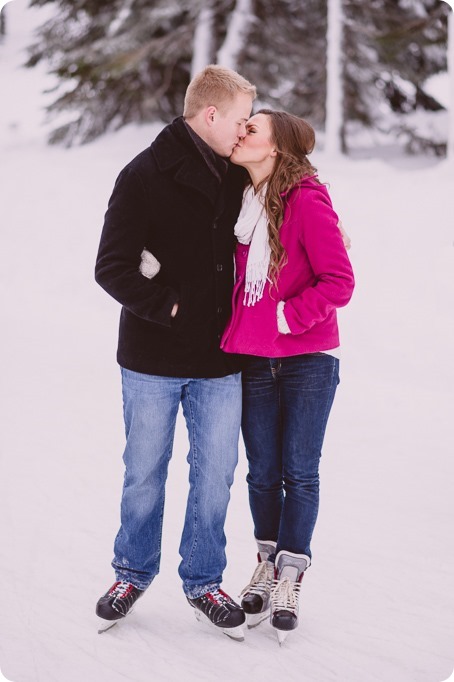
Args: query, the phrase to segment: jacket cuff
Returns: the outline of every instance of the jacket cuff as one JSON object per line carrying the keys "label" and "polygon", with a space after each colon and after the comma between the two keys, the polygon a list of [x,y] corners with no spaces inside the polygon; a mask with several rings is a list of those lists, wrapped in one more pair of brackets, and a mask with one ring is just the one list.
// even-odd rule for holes
{"label": "jacket cuff", "polygon": [[286,320],[284,312],[285,302],[281,300],[277,305],[277,321],[278,329],[279,333],[284,334],[291,334],[291,331]]}

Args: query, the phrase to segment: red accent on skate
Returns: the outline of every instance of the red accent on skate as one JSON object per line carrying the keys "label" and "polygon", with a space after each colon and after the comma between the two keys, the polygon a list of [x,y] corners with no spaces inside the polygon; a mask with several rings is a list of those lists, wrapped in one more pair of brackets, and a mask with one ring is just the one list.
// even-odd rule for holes
{"label": "red accent on skate", "polygon": [[208,592],[204,595],[209,601],[210,601],[215,604],[218,605],[219,603],[216,599],[212,593]]}
{"label": "red accent on skate", "polygon": [[135,587],[131,584],[130,583],[127,589],[124,593],[125,594],[120,595],[120,598],[125,598],[131,593],[134,588]]}
{"label": "red accent on skate", "polygon": [[[124,598],[128,596],[134,588],[133,584],[129,584],[127,589],[126,590],[123,594],[118,595],[118,598]],[[109,593],[110,596],[113,596],[117,588],[121,583],[123,581],[116,581],[113,586],[110,588]]]}
{"label": "red accent on skate", "polygon": [[218,591],[229,601],[231,601],[231,600],[230,596],[221,589],[220,590],[220,587]]}

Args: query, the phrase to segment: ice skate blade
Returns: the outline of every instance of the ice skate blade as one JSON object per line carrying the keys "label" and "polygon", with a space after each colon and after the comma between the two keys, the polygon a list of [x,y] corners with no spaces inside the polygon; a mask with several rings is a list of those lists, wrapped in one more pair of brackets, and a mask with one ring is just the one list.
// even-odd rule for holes
{"label": "ice skate blade", "polygon": [[246,614],[246,619],[247,629],[251,629],[258,626],[260,623],[269,618],[270,609],[265,610],[267,611],[255,614]]}
{"label": "ice skate blade", "polygon": [[242,642],[245,640],[244,633],[242,626],[241,625],[233,628],[222,628],[223,633],[227,636],[235,641]]}
{"label": "ice skate blade", "polygon": [[289,631],[280,630],[276,629],[277,637],[278,638],[279,646],[282,646],[289,633]]}
{"label": "ice skate blade", "polygon": [[244,633],[243,629],[241,625],[233,628],[223,628],[219,626],[214,625],[207,616],[197,609],[194,608],[194,614],[197,621],[206,624],[215,629],[221,631],[230,638],[234,640],[239,642],[244,641]]}
{"label": "ice skate blade", "polygon": [[101,634],[110,630],[116,625],[124,621],[126,617],[129,617],[133,612],[135,608],[131,608],[129,612],[123,617],[117,620],[111,621],[98,617],[98,623],[100,626],[98,629],[98,634]]}
{"label": "ice skate blade", "polygon": [[98,634],[102,634],[110,630],[119,623],[117,622],[119,621],[110,621],[103,619],[99,618],[98,620],[99,624],[98,631],[97,629]]}

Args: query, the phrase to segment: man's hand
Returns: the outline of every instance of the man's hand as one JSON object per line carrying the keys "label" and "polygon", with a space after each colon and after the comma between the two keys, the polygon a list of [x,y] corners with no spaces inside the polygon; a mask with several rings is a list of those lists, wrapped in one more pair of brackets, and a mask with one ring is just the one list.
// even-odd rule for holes
{"label": "man's hand", "polygon": [[351,248],[351,240],[347,233],[345,231],[341,220],[339,220],[338,223],[338,227],[341,233],[343,240],[344,245],[347,250]]}

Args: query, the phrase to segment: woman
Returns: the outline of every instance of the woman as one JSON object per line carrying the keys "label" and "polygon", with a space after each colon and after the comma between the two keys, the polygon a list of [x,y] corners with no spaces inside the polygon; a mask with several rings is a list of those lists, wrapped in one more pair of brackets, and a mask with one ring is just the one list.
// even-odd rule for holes
{"label": "woman", "polygon": [[241,212],[235,230],[238,241],[235,257],[236,273],[232,315],[221,342],[223,351],[247,355],[243,375],[243,411],[242,428],[249,465],[248,488],[259,561],[250,583],[244,591],[242,604],[251,627],[266,617],[271,606],[271,621],[281,643],[289,631],[297,627],[299,590],[304,573],[311,563],[310,543],[317,516],[319,501],[319,462],[326,425],[339,379],[339,337],[335,310],[347,304],[354,288],[353,273],[327,190],[319,181],[307,157],[314,147],[315,133],[307,121],[283,112],[262,110],[248,120],[247,135],[235,147],[230,161],[247,169],[252,183],[245,190]]}

